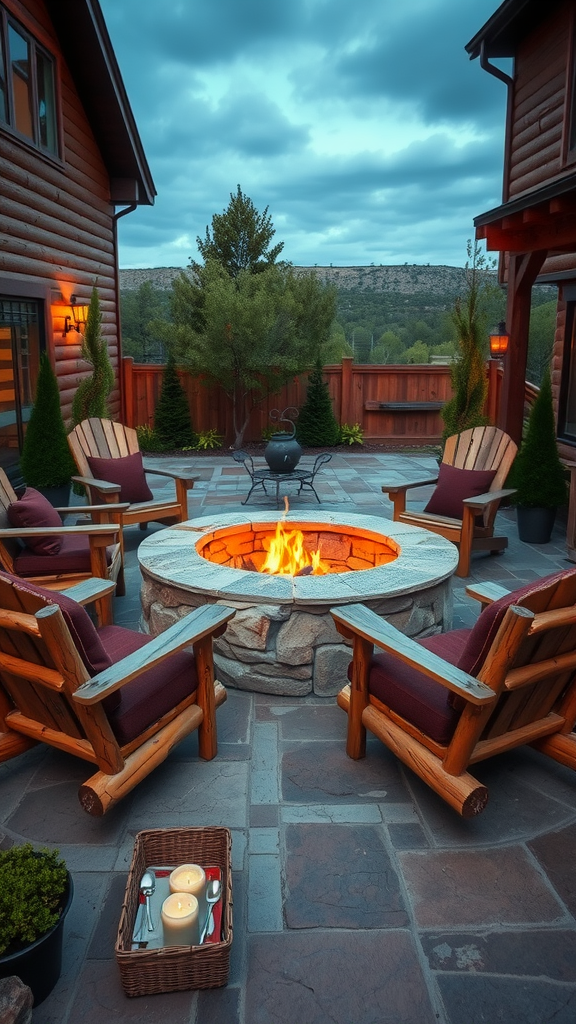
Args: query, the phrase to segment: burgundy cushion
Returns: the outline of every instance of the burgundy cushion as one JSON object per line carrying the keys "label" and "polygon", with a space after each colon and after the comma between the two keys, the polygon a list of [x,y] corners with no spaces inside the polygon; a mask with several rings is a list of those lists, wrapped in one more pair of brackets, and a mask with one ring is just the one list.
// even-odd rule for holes
{"label": "burgundy cushion", "polygon": [[42,599],[47,603],[57,604],[61,609],[64,619],[80,656],[88,672],[93,675],[111,666],[112,662],[100,640],[98,633],[85,609],[72,599],[63,594],[42,588],[28,581],[19,579],[3,572],[0,575],[11,582],[16,592],[31,594]]}
{"label": "burgundy cushion", "polygon": [[[104,701],[107,714],[115,736],[121,745],[129,743],[165,714],[172,710],[178,703],[193,693],[197,686],[197,676],[193,654],[180,651],[125,685],[112,696],[120,695],[118,705],[114,710]],[[104,626],[99,631],[99,637],[113,664],[142,648],[151,641],[151,637],[119,626]]]}
{"label": "burgundy cushion", "polygon": [[539,594],[540,592],[564,577],[576,574],[576,569],[568,569],[555,573],[531,583],[527,584],[494,602],[483,610],[471,632],[458,662],[458,667],[472,675],[476,676],[481,667],[488,650],[494,639],[509,606],[516,604],[527,607],[531,606],[530,598]]}
{"label": "burgundy cushion", "polygon": [[[57,554],[52,555],[42,554],[25,547],[17,554],[14,560],[14,572],[23,577],[61,573],[91,573],[89,538],[87,534],[63,534],[62,539],[62,544]],[[107,563],[110,564],[114,548],[110,546],[107,550]]]}
{"label": "burgundy cushion", "polygon": [[[62,527],[62,521],[59,514],[46,498],[34,488],[27,487],[24,493],[17,501],[10,504],[7,511],[8,519],[11,525],[16,528],[57,527]],[[52,536],[44,538],[27,538],[27,546],[38,554],[55,555],[60,551],[62,536]]]}
{"label": "burgundy cushion", "polygon": [[442,463],[440,467],[437,485],[424,511],[456,519],[462,519],[463,515],[462,501],[466,498],[475,497],[488,492],[496,474],[496,471],[481,471],[461,469]]}
{"label": "burgundy cushion", "polygon": [[121,490],[119,498],[120,502],[138,503],[151,500],[153,495],[146,481],[141,453],[137,452],[128,456],[117,458],[109,458],[87,457],[88,464],[95,479],[120,484]]}

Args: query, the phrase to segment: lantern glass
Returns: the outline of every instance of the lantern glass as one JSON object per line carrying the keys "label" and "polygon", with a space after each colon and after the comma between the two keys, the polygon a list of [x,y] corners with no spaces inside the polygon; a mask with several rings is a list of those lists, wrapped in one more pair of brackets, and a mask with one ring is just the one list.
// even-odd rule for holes
{"label": "lantern glass", "polygon": [[489,340],[490,342],[490,352],[493,357],[502,357],[507,352],[509,340],[509,336],[506,330],[505,322],[500,321],[496,330],[490,334]]}

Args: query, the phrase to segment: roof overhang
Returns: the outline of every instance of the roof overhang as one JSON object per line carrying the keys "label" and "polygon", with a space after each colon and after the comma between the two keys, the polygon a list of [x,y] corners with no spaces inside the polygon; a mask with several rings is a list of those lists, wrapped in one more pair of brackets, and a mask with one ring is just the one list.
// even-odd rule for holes
{"label": "roof overhang", "polygon": [[63,54],[73,78],[110,176],[112,202],[116,204],[134,203],[153,205],[156,191],[108,32],[98,0],[44,0],[58,37]]}
{"label": "roof overhang", "polygon": [[465,47],[472,60],[480,55],[483,47],[486,58],[513,57],[519,41],[535,29],[542,20],[549,18],[552,11],[562,0],[522,0],[505,0],[479,31]]}
{"label": "roof overhang", "polygon": [[550,255],[576,250],[576,171],[565,177],[506,203],[475,218],[476,238],[486,240],[487,249],[514,252],[528,252],[547,249]]}

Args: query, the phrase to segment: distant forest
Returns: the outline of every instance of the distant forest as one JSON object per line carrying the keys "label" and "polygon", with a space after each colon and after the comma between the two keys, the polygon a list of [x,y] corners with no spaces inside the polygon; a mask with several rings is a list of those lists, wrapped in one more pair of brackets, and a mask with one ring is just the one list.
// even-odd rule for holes
{"label": "distant forest", "polygon": [[[430,268],[431,291],[382,290],[365,285],[345,288],[337,286],[337,316],[332,326],[331,337],[322,354],[324,364],[339,362],[343,355],[352,355],[356,362],[368,364],[392,364],[449,362],[458,350],[451,314],[457,294],[454,283],[438,285],[433,279],[435,268]],[[137,273],[130,271],[121,272],[121,316],[124,353],[143,363],[165,363],[166,353],[158,335],[157,324],[171,322],[171,286],[157,287],[153,280],[144,280],[135,288],[123,287],[122,276]],[[539,384],[551,358],[555,327],[556,305],[556,289],[546,286],[535,286],[533,290],[527,377],[532,383]],[[489,328],[495,327],[505,317],[505,293],[495,285],[489,289],[486,300],[486,321]]]}

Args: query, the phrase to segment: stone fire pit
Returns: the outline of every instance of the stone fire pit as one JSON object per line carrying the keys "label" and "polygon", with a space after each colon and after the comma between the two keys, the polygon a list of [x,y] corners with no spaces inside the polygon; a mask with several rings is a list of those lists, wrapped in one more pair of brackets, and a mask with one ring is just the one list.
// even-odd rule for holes
{"label": "stone fire pit", "polygon": [[422,637],[450,628],[453,615],[450,579],[457,565],[457,549],[452,543],[429,531],[374,516],[323,512],[290,513],[284,518],[287,529],[298,529],[332,561],[341,562],[342,570],[319,576],[276,576],[234,567],[238,563],[246,564],[261,547],[263,534],[272,534],[280,515],[276,512],[238,513],[200,518],[161,531],[144,540],[137,551],[143,579],[142,590],[143,627],[155,635],[197,606],[212,601],[238,609],[223,636],[214,643],[218,678],[227,685],[246,690],[295,696],[337,694],[344,682],[351,651],[335,628],[329,611],[331,607],[361,601],[411,637]]}

